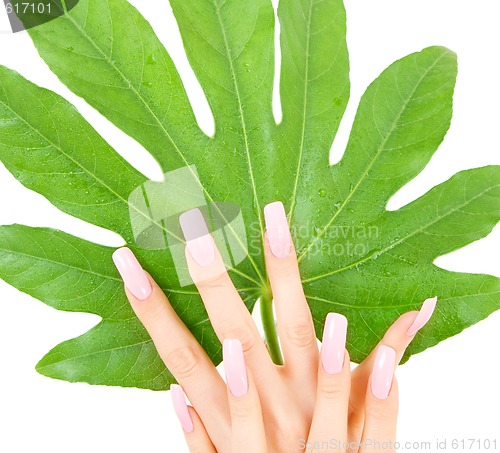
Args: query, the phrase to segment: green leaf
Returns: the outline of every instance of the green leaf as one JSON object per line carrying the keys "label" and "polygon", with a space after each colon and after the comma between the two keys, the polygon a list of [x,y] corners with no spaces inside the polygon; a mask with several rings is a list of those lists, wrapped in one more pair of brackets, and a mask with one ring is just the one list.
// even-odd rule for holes
{"label": "green leaf", "polygon": [[[345,154],[337,165],[328,165],[329,151],[349,98],[349,74],[345,10],[341,0],[281,0],[278,11],[282,60],[280,90],[283,118],[277,125],[271,112],[274,71],[274,12],[270,1],[214,0],[205,2],[170,0],[191,65],[201,84],[215,118],[215,135],[207,138],[199,129],[175,66],[145,19],[126,0],[81,0],[70,12],[28,31],[41,56],[64,84],[151,152],[166,172],[195,164],[197,183],[207,202],[229,202],[239,206],[247,229],[249,257],[229,272],[249,309],[269,292],[262,251],[263,205],[281,199],[287,208],[300,263],[305,292],[320,336],[327,313],[335,310],[349,317],[348,347],[353,360],[362,361],[398,315],[418,308],[425,297],[438,295],[438,308],[430,323],[414,339],[404,359],[458,333],[500,308],[500,278],[446,271],[433,264],[436,258],[486,236],[500,220],[500,167],[493,166],[463,171],[399,210],[387,211],[388,200],[402,187],[421,172],[439,146],[450,125],[457,66],[455,53],[441,47],[430,47],[396,61],[369,86],[360,103]],[[130,203],[129,195],[147,180],[116,153],[66,100],[0,67],[0,160],[23,185],[45,196],[62,211],[120,234],[166,293],[176,310],[216,364],[220,362],[220,346],[194,285],[180,287],[172,255],[168,250],[146,250],[135,243],[131,216],[167,229],[149,210]],[[10,284],[60,310],[94,313],[103,320],[86,334],[55,347],[36,367],[42,374],[63,380],[164,390],[174,380],[159,358],[148,336],[129,307],[108,247],[93,244],[59,231],[14,225],[0,227],[0,276]],[[172,194],[181,205],[182,194]]]}
{"label": "green leaf", "polygon": [[[157,354],[150,338],[134,314],[124,293],[122,281],[111,259],[114,249],[91,243],[56,230],[15,225],[0,227],[0,274],[4,280],[24,292],[59,310],[92,313],[100,316],[103,320],[90,331],[80,337],[57,346],[44,357],[37,366],[38,372],[53,378],[97,384],[144,387],[159,390],[167,388],[174,380]],[[143,260],[153,264],[149,270],[164,290],[184,321],[198,339],[202,341],[214,361],[220,361],[220,345],[209,322],[203,305],[197,293],[189,290],[175,290],[165,277],[172,273],[170,256],[159,257],[157,253],[149,252],[149,257],[140,250],[133,250],[139,254],[143,253]]]}
{"label": "green leaf", "polygon": [[[289,220],[293,222],[294,213],[297,207],[307,215],[316,210],[310,196],[326,190],[325,181],[329,181],[330,168],[328,168],[329,150],[338,128],[349,98],[350,83],[349,78],[349,61],[346,40],[346,15],[342,0],[313,1],[295,0],[282,0],[279,6],[278,13],[281,25],[281,45],[282,57],[280,86],[283,117],[279,130],[280,136],[273,162],[274,171],[271,177],[282,184],[274,186],[274,197],[278,196],[285,200],[289,200]],[[282,178],[283,167],[288,170],[288,178]]]}
{"label": "green leaf", "polygon": [[204,146],[203,135],[197,125],[181,81],[171,59],[146,20],[128,2],[121,0],[84,0],[63,16],[29,31],[42,57],[63,83],[148,149],[165,169],[174,165],[185,148],[190,149],[195,142],[198,149]]}
{"label": "green leaf", "polygon": [[[499,308],[500,279],[487,275],[474,275],[446,271],[432,264],[434,259],[487,235],[499,220],[500,180],[500,167],[491,166],[461,172],[413,202],[397,211],[385,212],[362,228],[354,224],[340,228],[335,232],[343,238],[330,245],[334,250],[341,244],[345,249],[350,241],[365,252],[355,259],[346,260],[304,279],[305,291],[309,298],[318,334],[322,331],[325,316],[330,310],[342,313],[350,319],[348,342],[351,359],[361,361],[366,355],[365,345],[372,347],[382,338],[384,332],[399,315],[411,310],[418,310],[422,300],[438,294],[438,306],[430,326],[415,338],[406,352],[407,357],[432,346],[484,318]],[[351,235],[363,235],[367,237],[354,239]]]}
{"label": "green leaf", "polygon": [[114,151],[85,120],[70,103],[54,93],[40,88],[24,79],[16,72],[0,66],[0,154],[3,164],[25,186],[41,193],[61,210],[84,220],[117,232],[127,239],[132,239],[129,216],[128,197],[133,189],[144,182],[145,178]]}

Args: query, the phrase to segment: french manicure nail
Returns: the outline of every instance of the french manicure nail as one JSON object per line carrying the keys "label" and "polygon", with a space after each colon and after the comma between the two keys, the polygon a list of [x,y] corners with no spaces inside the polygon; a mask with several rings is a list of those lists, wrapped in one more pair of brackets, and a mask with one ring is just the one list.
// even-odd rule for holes
{"label": "french manicure nail", "polygon": [[239,340],[231,339],[225,339],[223,343],[223,360],[227,383],[232,394],[236,397],[242,397],[248,392],[248,383],[245,362],[241,343]]}
{"label": "french manicure nail", "polygon": [[413,323],[408,330],[407,333],[408,336],[413,336],[428,322],[432,315],[435,309],[437,301],[437,297],[432,297],[434,298],[429,298],[425,300],[416,318]]}
{"label": "french manicure nail", "polygon": [[378,399],[383,400],[387,399],[391,388],[394,372],[396,356],[395,350],[385,345],[382,345],[378,347],[372,372],[371,381],[371,390],[373,395]]}
{"label": "french manicure nail", "polygon": [[172,384],[170,387],[172,401],[173,403],[174,409],[184,431],[190,433],[194,430],[194,426],[189,412],[184,393],[180,385]]}
{"label": "french manicure nail", "polygon": [[347,318],[341,314],[333,313],[328,313],[326,320],[323,335],[321,351],[321,359],[323,367],[326,373],[334,375],[340,373],[344,364],[345,349],[347,329]]}
{"label": "french manicure nail", "polygon": [[290,253],[291,245],[291,238],[284,207],[281,202],[274,202],[265,206],[264,211],[266,226],[266,231],[271,251],[276,258],[285,258]]}
{"label": "french manicure nail", "polygon": [[192,257],[200,266],[205,267],[209,266],[214,262],[215,256],[214,244],[205,221],[201,212],[197,207],[180,215],[179,219],[182,231],[185,238],[187,247]]}
{"label": "french manicure nail", "polygon": [[138,261],[130,249],[124,247],[115,251],[112,256],[114,262],[123,280],[125,285],[132,294],[139,300],[145,300],[152,294],[152,288],[146,274]]}

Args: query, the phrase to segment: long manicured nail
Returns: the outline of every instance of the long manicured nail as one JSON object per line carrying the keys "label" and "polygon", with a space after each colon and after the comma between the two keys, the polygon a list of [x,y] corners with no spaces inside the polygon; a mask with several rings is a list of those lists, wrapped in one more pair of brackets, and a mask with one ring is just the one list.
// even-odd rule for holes
{"label": "long manicured nail", "polygon": [[323,335],[321,351],[321,359],[323,368],[327,374],[338,374],[342,370],[344,363],[345,349],[347,329],[347,318],[341,314],[333,313],[328,313],[326,320]]}
{"label": "long manicured nail", "polygon": [[408,336],[413,336],[428,322],[432,315],[435,309],[437,301],[437,297],[432,297],[434,298],[429,298],[425,300],[416,318],[413,323],[408,330],[407,333]]}
{"label": "long manicured nail", "polygon": [[189,412],[184,393],[180,385],[172,384],[170,387],[172,401],[173,403],[174,409],[184,431],[190,433],[194,430],[194,426]]}
{"label": "long manicured nail", "polygon": [[226,339],[223,343],[223,360],[227,383],[232,394],[236,397],[241,397],[247,394],[248,388],[248,383],[245,362],[241,343],[239,340],[231,339]]}
{"label": "long manicured nail", "polygon": [[264,211],[266,226],[266,231],[271,251],[276,258],[285,258],[290,253],[291,245],[291,237],[283,204],[280,202],[274,202],[265,206]]}
{"label": "long manicured nail", "polygon": [[183,234],[186,240],[186,244],[191,255],[196,262],[202,267],[206,267],[212,264],[215,258],[215,253],[213,241],[200,209],[195,208],[180,215],[179,220]]}
{"label": "long manicured nail", "polygon": [[115,251],[112,256],[114,262],[123,280],[125,285],[132,294],[139,300],[145,300],[152,294],[152,288],[146,274],[138,261],[130,249],[124,247]]}
{"label": "long manicured nail", "polygon": [[383,400],[387,398],[391,388],[394,372],[396,354],[395,350],[382,344],[378,349],[376,355],[371,378],[371,390],[373,395],[378,399]]}

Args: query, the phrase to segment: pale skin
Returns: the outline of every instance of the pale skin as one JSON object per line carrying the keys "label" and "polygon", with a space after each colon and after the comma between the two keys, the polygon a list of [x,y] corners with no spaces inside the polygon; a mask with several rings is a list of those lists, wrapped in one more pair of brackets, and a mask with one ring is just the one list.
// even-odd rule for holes
{"label": "pale skin", "polygon": [[[418,311],[407,312],[395,321],[369,356],[351,372],[349,354],[343,343],[340,367],[333,372],[326,364],[333,359],[326,356],[325,339],[323,355],[318,348],[311,313],[303,291],[295,250],[291,241],[286,253],[277,257],[270,247],[268,230],[264,242],[265,260],[276,311],[278,333],[285,365],[274,364],[251,316],[229,276],[213,241],[210,237],[215,252],[213,261],[206,265],[199,265],[187,246],[186,255],[190,273],[200,293],[218,339],[225,344],[224,361],[228,378],[234,385],[227,385],[203,349],[177,315],[161,289],[149,275],[144,273],[144,280],[153,288],[138,298],[129,290],[125,276],[126,293],[135,312],[149,333],[162,359],[192,403],[183,414],[184,398],[177,395],[176,409],[181,419],[190,453],[288,453],[297,451],[316,452],[395,452],[396,426],[398,411],[398,387],[393,372],[416,333],[414,326],[421,328],[426,321]],[[381,395],[380,384],[373,390],[374,369],[382,365],[375,355],[380,347],[394,353],[386,394]],[[243,372],[226,350],[228,342],[237,348],[241,343],[244,359]],[[238,380],[233,374],[239,372],[246,375]],[[235,372],[228,375],[228,365]],[[288,229],[282,234],[289,235]]]}

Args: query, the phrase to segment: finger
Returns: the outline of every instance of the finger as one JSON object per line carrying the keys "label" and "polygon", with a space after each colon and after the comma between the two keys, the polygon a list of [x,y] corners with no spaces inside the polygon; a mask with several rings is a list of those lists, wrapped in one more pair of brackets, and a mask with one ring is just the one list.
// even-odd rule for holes
{"label": "finger", "polygon": [[317,381],[316,376],[318,365],[319,356],[315,332],[311,313],[304,294],[296,256],[283,205],[281,202],[275,202],[267,205],[264,209],[266,224],[265,255],[267,268],[276,309],[278,333],[284,356],[284,371],[295,380],[295,384],[305,389]]}
{"label": "finger", "polygon": [[254,375],[259,384],[266,385],[277,373],[250,313],[246,307],[228,275],[222,258],[212,237],[209,232],[202,214],[198,208],[183,213],[180,217],[180,223],[187,242],[186,257],[190,274],[199,291],[214,329],[221,342],[228,338],[234,338],[240,340],[249,366],[254,370]]}
{"label": "finger", "polygon": [[396,351],[388,346],[382,345],[377,348],[377,350],[372,372],[366,394],[366,415],[361,444],[360,453],[370,453],[374,452],[391,453],[395,452],[397,419],[398,411],[398,391],[396,379],[394,377],[394,369],[396,365]]}
{"label": "finger", "polygon": [[[398,364],[403,356],[406,349],[414,338],[417,332],[427,324],[431,317],[435,309],[437,301],[437,297],[425,299],[419,312],[417,311],[408,312],[399,317],[392,326],[388,329],[379,345],[383,344],[392,347],[396,352],[396,364]],[[368,377],[373,367],[376,351],[376,347],[372,352],[356,369],[356,374],[363,374]]]}
{"label": "finger", "polygon": [[183,387],[192,403],[197,407],[200,415],[209,431],[216,430],[224,434],[214,439],[217,445],[221,445],[229,434],[230,428],[229,408],[227,402],[225,384],[211,361],[203,349],[177,315],[163,292],[149,275],[144,271],[131,251],[127,248],[122,248],[113,253],[113,259],[125,283],[126,293],[134,311],[150,335],[160,356],[169,370]]}
{"label": "finger", "polygon": [[267,452],[266,440],[261,407],[256,388],[251,376],[247,371],[241,341],[234,339],[225,339],[223,346],[224,365],[228,389],[228,397],[231,416],[232,432],[232,438],[231,443],[233,452],[250,453],[263,453]]}
{"label": "finger", "polygon": [[184,431],[186,441],[190,452],[217,453],[202,422],[195,409],[187,405],[184,393],[182,389],[179,385],[171,385],[170,390],[174,409]]}
{"label": "finger", "polygon": [[[414,311],[406,313],[398,318],[385,334],[378,346],[383,345],[389,346],[396,351],[396,364],[399,363],[406,349],[413,339],[418,331],[428,322],[431,317],[436,305],[436,298],[430,298],[424,302],[420,311]],[[354,441],[359,441],[364,420],[366,388],[374,363],[377,347],[372,352],[352,373],[352,388],[350,402],[350,418],[349,422],[350,430],[350,439]]]}
{"label": "finger", "polygon": [[347,441],[348,410],[350,387],[350,363],[349,356],[345,348],[347,324],[347,319],[342,315],[330,313],[325,324],[321,354],[321,362],[318,373],[318,385],[316,403],[313,419],[307,445],[329,445],[329,451],[344,452]]}

